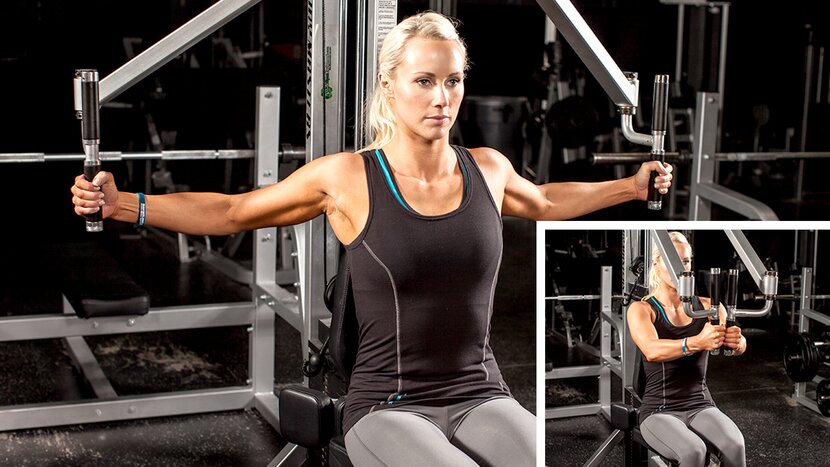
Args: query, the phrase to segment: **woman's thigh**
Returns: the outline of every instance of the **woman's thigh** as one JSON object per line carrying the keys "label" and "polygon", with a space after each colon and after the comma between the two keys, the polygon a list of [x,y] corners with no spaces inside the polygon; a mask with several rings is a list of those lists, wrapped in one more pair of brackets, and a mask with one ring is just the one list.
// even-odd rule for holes
{"label": "woman's thigh", "polygon": [[640,425],[640,430],[644,439],[652,449],[665,458],[679,462],[681,466],[700,466],[705,465],[707,448],[703,440],[695,433],[681,420],[675,416],[663,413],[649,415]]}
{"label": "woman's thigh", "polygon": [[443,432],[431,422],[419,415],[410,412],[394,410],[382,410],[365,415],[349,430],[345,437],[346,448],[351,461],[356,467],[407,466],[476,466],[475,462],[463,452],[451,444]]}
{"label": "woman's thigh", "polygon": [[499,398],[488,401],[477,406],[469,412],[458,426],[451,439],[453,443],[479,464],[483,466],[536,466],[536,417],[521,406],[516,400],[509,398]]}
{"label": "woman's thigh", "polygon": [[737,466],[742,467],[746,465],[745,452],[745,443],[743,435],[735,423],[726,415],[715,407],[702,410],[691,418],[690,428],[700,435],[707,444],[714,446],[720,455],[723,467]]}

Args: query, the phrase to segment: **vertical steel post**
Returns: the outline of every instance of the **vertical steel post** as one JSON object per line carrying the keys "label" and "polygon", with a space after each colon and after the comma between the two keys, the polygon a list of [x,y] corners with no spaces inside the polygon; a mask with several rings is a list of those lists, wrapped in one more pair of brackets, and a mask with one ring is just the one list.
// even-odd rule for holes
{"label": "vertical steel post", "polygon": [[[346,0],[307,0],[307,51],[306,128],[306,162],[344,150],[345,64]],[[327,271],[336,271],[336,262],[339,245],[323,217],[319,216],[298,229],[297,242],[300,265],[300,292],[302,316],[302,330],[303,354],[307,356],[309,341],[320,345],[318,321],[328,315],[323,302]],[[300,231],[305,238],[300,240]]]}
{"label": "vertical steel post", "polygon": [[[812,269],[805,267],[802,271],[801,295],[799,303],[799,318],[798,333],[809,333],[809,319],[802,311],[812,308],[812,296],[810,292],[813,286]],[[806,382],[795,383],[793,398],[798,402],[806,399]]]}
{"label": "vertical steel post", "polygon": [[601,336],[601,366],[599,380],[599,392],[600,412],[610,421],[611,383],[612,345],[612,326],[610,321],[612,318],[611,314],[612,298],[612,266],[602,266],[600,282],[601,283],[600,302]]}
{"label": "vertical steel post", "polygon": [[[254,234],[253,255],[253,290],[256,310],[253,327],[249,336],[249,376],[254,394],[273,394],[274,384],[274,354],[275,350],[274,335],[275,311],[266,303],[274,298],[266,296],[257,296],[257,286],[270,289],[275,286],[277,247],[277,227],[271,227],[256,230]],[[258,189],[278,182],[280,110],[280,87],[257,87],[256,119],[255,182]]]}
{"label": "vertical steel post", "polygon": [[[645,231],[635,230],[630,230],[625,232],[625,240],[623,257],[624,263],[623,277],[625,277],[633,263],[634,259],[641,255],[644,255],[644,277],[648,277],[648,270],[650,267],[650,252],[647,248],[643,248],[643,240],[647,241],[649,236]],[[633,386],[634,372],[634,356],[636,352],[636,347],[630,336],[627,321],[627,309],[624,309],[622,319],[621,344],[622,388],[624,396],[627,388]]]}
{"label": "vertical steel post", "polygon": [[693,156],[692,163],[692,174],[690,190],[690,199],[689,214],[690,220],[711,220],[711,201],[701,198],[699,184],[714,184],[716,164],[715,155],[716,151],[718,127],[718,107],[719,95],[712,93],[697,93],[695,128],[693,136],[692,147]]}

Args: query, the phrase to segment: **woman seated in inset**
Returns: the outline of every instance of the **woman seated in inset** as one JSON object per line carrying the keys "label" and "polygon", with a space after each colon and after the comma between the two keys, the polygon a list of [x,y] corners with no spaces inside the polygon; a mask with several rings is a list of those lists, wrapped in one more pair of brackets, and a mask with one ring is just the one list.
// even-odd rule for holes
{"label": "woman seated in inset", "polygon": [[[693,319],[684,313],[679,294],[671,279],[658,249],[654,246],[649,277],[650,294],[641,301],[633,303],[628,309],[627,320],[632,339],[643,354],[646,382],[639,414],[640,428],[643,437],[650,447],[665,458],[678,462],[682,466],[704,466],[708,461],[706,457],[708,447],[718,454],[723,467],[746,466],[745,445],[742,433],[733,421],[716,407],[706,383],[706,375],[709,351],[724,345],[734,350],[733,355],[742,355],[746,350],[747,343],[738,326],[726,328],[722,325],[713,326],[708,317]],[[680,232],[671,232],[670,237],[686,270],[690,270],[692,250],[688,241]],[[709,309],[710,299],[702,297],[695,297],[692,303],[693,309]],[[726,312],[723,305],[719,305],[720,324],[726,321]]]}

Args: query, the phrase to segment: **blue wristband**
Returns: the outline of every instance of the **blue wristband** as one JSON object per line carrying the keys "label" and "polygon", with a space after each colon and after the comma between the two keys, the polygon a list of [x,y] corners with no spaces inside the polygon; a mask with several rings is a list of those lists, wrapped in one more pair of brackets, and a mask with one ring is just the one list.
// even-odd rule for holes
{"label": "blue wristband", "polygon": [[137,193],[139,203],[139,207],[138,220],[137,225],[141,226],[145,226],[146,214],[146,203],[145,196],[142,192]]}
{"label": "blue wristband", "polygon": [[681,349],[683,355],[686,356],[690,355],[691,354],[687,349],[687,339],[689,338],[684,338],[682,342]]}

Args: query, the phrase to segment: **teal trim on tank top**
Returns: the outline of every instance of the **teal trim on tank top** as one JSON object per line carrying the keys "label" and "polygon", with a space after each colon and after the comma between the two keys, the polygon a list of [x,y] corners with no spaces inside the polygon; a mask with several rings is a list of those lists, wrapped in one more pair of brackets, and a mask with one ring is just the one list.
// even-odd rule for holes
{"label": "teal trim on tank top", "polygon": [[385,163],[378,149],[376,149],[375,154],[390,190],[401,205],[408,210],[411,211],[413,210],[407,205],[398,191],[393,181],[390,173],[388,168]]}
{"label": "teal trim on tank top", "polygon": [[[390,171],[378,149],[374,152],[379,163],[385,179],[390,190],[398,202],[408,211],[415,212],[406,202],[398,190],[394,182]],[[462,172],[463,180],[463,197],[466,198],[469,188],[469,177],[466,165],[461,156],[458,156],[458,161]]]}
{"label": "teal trim on tank top", "polygon": [[661,312],[664,319],[668,324],[672,324],[671,323],[668,319],[666,314],[663,308],[659,302],[658,302],[654,296],[652,296],[651,299]]}

